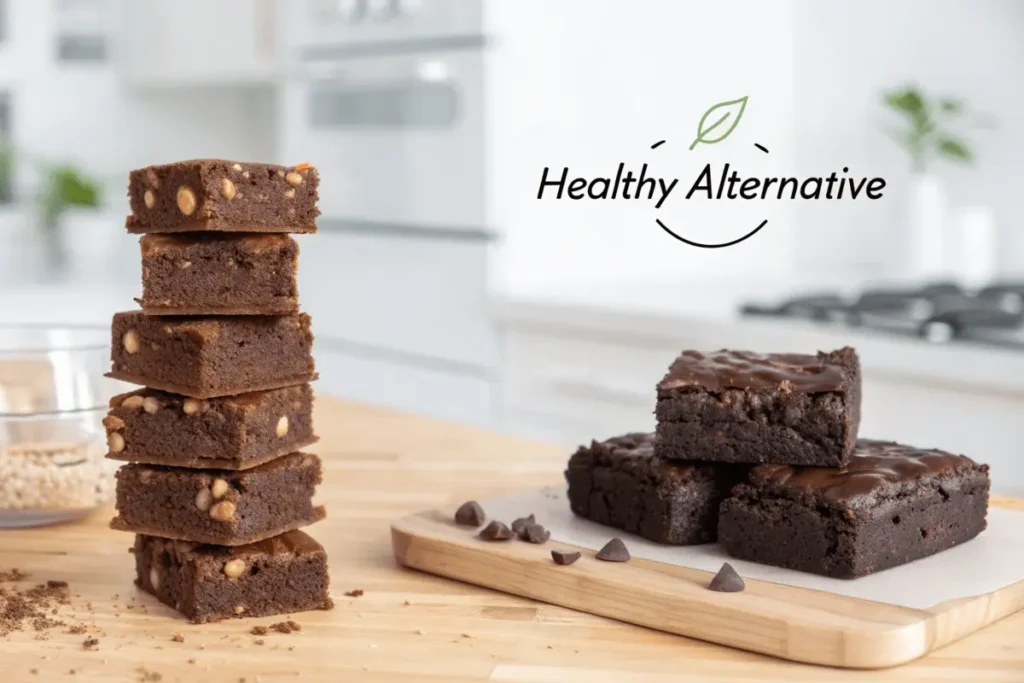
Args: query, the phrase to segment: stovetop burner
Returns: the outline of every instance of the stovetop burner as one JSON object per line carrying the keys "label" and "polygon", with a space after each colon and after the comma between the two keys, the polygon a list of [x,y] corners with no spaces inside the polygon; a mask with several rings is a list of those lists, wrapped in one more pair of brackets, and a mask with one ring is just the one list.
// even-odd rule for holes
{"label": "stovetop burner", "polygon": [[851,298],[826,292],[790,299],[775,305],[750,304],[742,307],[741,313],[746,316],[809,320],[843,327],[876,330],[900,336],[923,339],[936,343],[966,341],[1024,349],[1024,282],[996,282],[977,291],[967,291],[954,283],[938,282],[916,288],[898,289],[871,289]]}

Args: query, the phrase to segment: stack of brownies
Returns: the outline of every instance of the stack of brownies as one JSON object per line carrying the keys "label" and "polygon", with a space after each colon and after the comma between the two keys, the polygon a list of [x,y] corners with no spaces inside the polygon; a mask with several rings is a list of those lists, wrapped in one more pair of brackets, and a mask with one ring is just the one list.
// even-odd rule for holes
{"label": "stack of brownies", "polygon": [[656,433],[632,433],[580,448],[570,459],[566,475],[570,505],[575,514],[667,544],[686,545],[718,541],[728,554],[741,559],[840,578],[855,578],[934,554],[976,537],[986,526],[989,485],[988,466],[948,452],[858,438],[861,403],[860,362],[853,348],[815,355],[683,351],[657,386]]}
{"label": "stack of brownies", "polygon": [[112,399],[106,425],[110,458],[131,462],[118,470],[114,529],[134,532],[137,585],[197,623],[238,616],[262,616],[330,607],[325,549],[299,529],[322,519],[325,513],[311,501],[322,474],[319,458],[299,450],[314,443],[311,381],[316,379],[309,316],[299,312],[296,283],[298,244],[287,234],[316,232],[318,173],[307,164],[294,167],[215,160],[196,160],[139,169],[130,173],[128,231],[141,236],[143,295],[138,301],[142,310],[115,314],[112,329],[112,377],[146,387]]}

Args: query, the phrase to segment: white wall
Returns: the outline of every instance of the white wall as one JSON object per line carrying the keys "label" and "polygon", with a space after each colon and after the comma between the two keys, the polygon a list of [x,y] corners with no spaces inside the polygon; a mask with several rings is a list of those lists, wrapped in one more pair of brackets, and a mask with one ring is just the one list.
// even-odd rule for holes
{"label": "white wall", "polygon": [[[690,0],[574,0],[543,3],[490,1],[488,19],[497,39],[489,60],[491,210],[505,241],[495,252],[494,287],[504,291],[541,288],[560,278],[612,280],[710,278],[737,274],[752,281],[775,275],[863,280],[898,269],[896,222],[906,215],[907,159],[880,129],[889,118],[880,103],[881,91],[915,80],[931,94],[958,96],[1001,119],[999,131],[970,136],[980,160],[973,170],[944,167],[941,174],[954,204],[992,206],[1003,234],[1002,269],[1024,271],[1024,234],[1016,228],[1021,216],[1017,196],[1024,177],[1024,130],[1015,124],[1024,102],[1024,3],[1014,0],[812,0],[703,2]],[[848,165],[852,173],[888,178],[886,198],[872,202],[798,202],[773,210],[769,229],[748,243],[716,252],[680,246],[651,225],[650,211],[624,203],[538,202],[535,198],[541,167],[569,165],[597,174],[622,161],[640,162],[652,155],[645,146],[662,137],[677,142],[672,159],[677,173],[691,178],[694,165],[681,145],[709,103],[741,93],[751,95],[750,106],[739,129],[726,144],[703,149],[702,158],[733,160],[754,140],[770,148],[770,160],[743,159],[753,173],[824,175]],[[726,233],[742,221],[734,202],[726,209],[679,208],[675,214],[691,235]]]}
{"label": "white wall", "polygon": [[[664,234],[654,223],[655,214],[647,203],[535,200],[543,166],[565,167],[584,176],[607,175],[621,160],[637,167],[648,160],[664,174],[694,179],[704,163],[741,160],[750,174],[781,174],[789,165],[793,120],[793,38],[792,3],[736,0],[715,3],[655,0],[560,0],[556,2],[509,2],[490,0],[486,5],[488,29],[496,38],[488,57],[489,174],[491,221],[504,235],[495,253],[493,283],[500,290],[530,289],[571,275],[579,279],[652,279],[738,273],[781,274],[789,269],[790,239],[785,207],[731,203],[726,207],[685,204],[676,189],[668,222],[698,240],[732,239],[769,216],[772,224],[757,240],[723,250],[699,250],[682,245]],[[745,95],[751,100],[741,125],[726,144],[687,151],[702,113],[712,104]],[[753,148],[758,141],[773,151],[767,158]],[[648,147],[662,138],[669,142],[654,153]]]}

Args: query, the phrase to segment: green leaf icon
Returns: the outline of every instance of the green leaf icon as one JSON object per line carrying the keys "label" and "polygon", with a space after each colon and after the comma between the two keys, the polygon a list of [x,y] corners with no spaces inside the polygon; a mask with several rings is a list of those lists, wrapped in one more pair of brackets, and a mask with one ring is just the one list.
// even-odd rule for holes
{"label": "green leaf icon", "polygon": [[[699,123],[697,137],[688,149],[692,150],[699,144],[715,144],[727,138],[737,126],[744,112],[748,99],[748,95],[738,99],[719,103],[706,110]],[[715,130],[722,129],[718,137],[707,137]],[[710,118],[714,122],[706,125]]]}

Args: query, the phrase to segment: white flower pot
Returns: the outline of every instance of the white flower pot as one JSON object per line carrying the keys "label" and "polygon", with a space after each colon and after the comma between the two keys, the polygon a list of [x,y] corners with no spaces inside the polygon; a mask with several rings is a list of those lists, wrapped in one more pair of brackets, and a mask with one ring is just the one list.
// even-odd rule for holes
{"label": "white flower pot", "polygon": [[946,252],[945,225],[947,211],[946,198],[941,184],[935,176],[928,174],[917,174],[911,177],[907,195],[905,224],[903,228],[906,276],[917,281],[941,278],[948,275]]}
{"label": "white flower pot", "polygon": [[68,211],[62,218],[60,229],[60,237],[64,242],[68,259],[67,264],[68,275],[76,281],[109,281],[120,271],[126,237],[123,219],[119,224],[115,216],[109,213],[95,210],[74,209]]}

